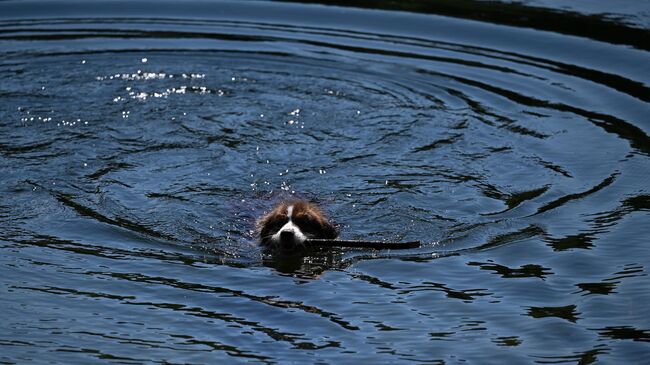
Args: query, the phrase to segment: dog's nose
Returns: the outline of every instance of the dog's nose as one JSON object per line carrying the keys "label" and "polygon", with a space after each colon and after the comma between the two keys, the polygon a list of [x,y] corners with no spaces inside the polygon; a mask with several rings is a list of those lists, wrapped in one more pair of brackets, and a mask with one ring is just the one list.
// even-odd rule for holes
{"label": "dog's nose", "polygon": [[280,240],[283,242],[292,242],[295,236],[294,231],[290,230],[284,230],[286,231],[281,231],[280,236]]}

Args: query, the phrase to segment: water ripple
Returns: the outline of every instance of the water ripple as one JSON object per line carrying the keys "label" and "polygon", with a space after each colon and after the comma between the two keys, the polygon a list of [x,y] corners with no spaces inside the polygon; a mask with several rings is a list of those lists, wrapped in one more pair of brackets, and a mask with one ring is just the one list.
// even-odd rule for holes
{"label": "water ripple", "polygon": [[[600,15],[502,1],[378,2],[376,6],[405,12],[364,9],[368,2],[353,2],[354,7],[278,2],[142,2],[27,2],[0,2],[0,299],[0,362],[121,362],[202,363],[218,361],[344,363],[348,362],[485,363],[634,362],[647,357],[649,292],[647,283],[650,149],[647,115],[650,91],[647,30]],[[315,250],[287,255],[264,254],[256,244],[254,221],[280,199],[297,197],[317,201],[341,229],[343,239],[420,240],[423,247],[402,251],[350,249]]]}

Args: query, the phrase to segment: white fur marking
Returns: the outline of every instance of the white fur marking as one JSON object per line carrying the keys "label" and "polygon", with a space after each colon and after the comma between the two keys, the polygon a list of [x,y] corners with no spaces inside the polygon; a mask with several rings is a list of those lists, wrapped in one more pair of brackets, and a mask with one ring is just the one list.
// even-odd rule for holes
{"label": "white fur marking", "polygon": [[293,205],[289,205],[291,206],[288,206],[287,211],[287,215],[289,219],[289,222],[293,221],[292,220],[293,210],[294,206]]}
{"label": "white fur marking", "polygon": [[307,238],[300,229],[297,225],[293,224],[292,219],[293,212],[294,206],[290,205],[287,209],[287,215],[290,220],[271,237],[271,241],[277,244],[280,242],[280,238],[281,232],[286,231],[292,231],[294,234],[294,238],[295,242],[299,244],[303,244]]}

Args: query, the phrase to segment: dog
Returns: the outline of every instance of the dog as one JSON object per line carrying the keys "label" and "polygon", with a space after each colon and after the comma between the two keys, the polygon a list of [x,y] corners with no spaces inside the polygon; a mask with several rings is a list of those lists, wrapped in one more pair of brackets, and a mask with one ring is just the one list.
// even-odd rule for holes
{"label": "dog", "polygon": [[280,203],[271,211],[258,220],[257,225],[257,231],[259,235],[260,244],[266,248],[279,249],[284,251],[305,248],[305,241],[312,238],[319,239],[334,239],[338,237],[338,233],[337,229],[329,220],[326,216],[315,204],[302,200],[294,200]]}

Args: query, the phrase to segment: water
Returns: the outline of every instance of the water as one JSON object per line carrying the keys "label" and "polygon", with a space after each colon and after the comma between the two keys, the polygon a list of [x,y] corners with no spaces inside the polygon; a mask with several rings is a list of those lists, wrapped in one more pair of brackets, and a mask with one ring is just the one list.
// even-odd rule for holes
{"label": "water", "polygon": [[[131,2],[0,2],[0,363],[214,363],[218,361],[262,363],[581,363],[643,363],[650,354],[650,286],[647,267],[650,260],[650,137],[650,62],[647,30],[572,10],[566,15],[559,9],[548,27],[499,25],[497,19],[459,18],[423,13],[264,2]],[[423,248],[403,251],[337,250],[296,257],[265,256],[258,248],[252,232],[255,219],[280,199],[292,196],[316,200],[339,224],[344,238],[421,240]],[[647,2],[637,2],[637,15],[647,14]],[[577,31],[551,27],[575,22]],[[515,11],[529,11],[519,4],[505,4]],[[585,18],[600,27],[584,29]]]}

